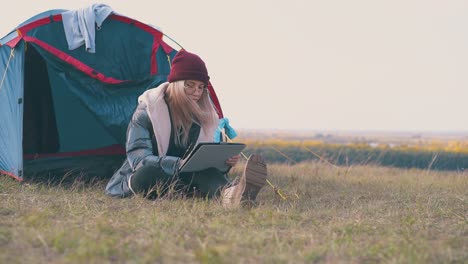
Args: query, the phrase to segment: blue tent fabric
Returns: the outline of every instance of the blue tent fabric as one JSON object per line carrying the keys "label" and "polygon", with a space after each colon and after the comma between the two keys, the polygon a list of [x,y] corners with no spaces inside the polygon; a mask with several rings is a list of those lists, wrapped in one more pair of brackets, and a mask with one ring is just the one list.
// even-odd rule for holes
{"label": "blue tent fabric", "polygon": [[24,61],[24,55],[22,51],[24,50],[24,45],[22,42],[13,49],[8,47],[0,49],[0,61],[2,66],[0,72],[1,76],[0,85],[0,150],[2,153],[0,156],[0,171],[8,172],[20,178],[22,177],[22,168],[23,164],[22,153],[22,123],[23,109],[22,105],[23,91],[17,87],[23,87],[23,79],[14,77],[21,77],[17,74],[22,72]]}
{"label": "blue tent fabric", "polygon": [[[83,46],[69,51],[62,22],[51,18],[68,10],[49,10],[33,17],[18,26],[20,30],[25,26],[33,25],[31,29],[20,34],[16,29],[0,40],[0,74],[2,81],[0,88],[0,173],[7,174],[21,180],[24,174],[47,173],[55,169],[63,173],[63,169],[86,168],[92,173],[106,173],[115,166],[119,166],[125,157],[124,150],[126,129],[137,102],[138,96],[146,90],[166,81],[170,70],[170,63],[177,51],[173,48],[169,51],[161,45],[155,47],[156,36],[150,27],[139,27],[136,20],[114,19],[107,18],[95,35],[96,53],[87,53]],[[34,24],[38,19],[42,19],[50,17],[50,23]],[[78,67],[84,66],[92,69],[92,74]],[[106,82],[98,77],[112,78],[113,82]],[[12,49],[11,41],[20,38]],[[63,57],[73,59],[76,63],[72,63]]]}

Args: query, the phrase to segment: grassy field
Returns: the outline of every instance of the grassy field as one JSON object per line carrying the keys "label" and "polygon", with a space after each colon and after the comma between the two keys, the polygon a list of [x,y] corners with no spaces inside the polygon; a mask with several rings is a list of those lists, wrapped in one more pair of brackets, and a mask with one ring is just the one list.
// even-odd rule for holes
{"label": "grassy field", "polygon": [[[270,180],[280,188],[287,197],[284,201],[267,185],[259,195],[259,207],[251,209],[224,210],[216,200],[190,199],[166,199],[151,201],[138,196],[128,199],[113,199],[104,195],[105,182],[86,183],[78,180],[73,185],[36,183],[19,183],[5,176],[0,176],[0,263],[240,263],[468,263],[468,172],[440,172],[364,166],[346,167],[334,167],[326,164],[309,162],[292,165],[269,165]],[[239,166],[233,171],[233,177],[241,172]]]}

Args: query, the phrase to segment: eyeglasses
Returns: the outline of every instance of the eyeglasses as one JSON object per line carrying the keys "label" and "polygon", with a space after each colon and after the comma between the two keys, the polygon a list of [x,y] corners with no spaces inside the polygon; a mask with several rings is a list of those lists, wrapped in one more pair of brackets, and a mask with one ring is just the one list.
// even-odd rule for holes
{"label": "eyeglasses", "polygon": [[207,90],[207,85],[203,84],[198,85],[194,82],[190,81],[185,81],[184,84],[185,89],[187,94],[192,95],[190,94],[194,94],[196,90],[202,91],[200,92],[203,93]]}

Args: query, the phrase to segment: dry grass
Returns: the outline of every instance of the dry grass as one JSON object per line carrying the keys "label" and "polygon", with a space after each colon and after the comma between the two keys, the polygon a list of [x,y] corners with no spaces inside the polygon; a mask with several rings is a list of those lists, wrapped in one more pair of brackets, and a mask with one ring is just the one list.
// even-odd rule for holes
{"label": "dry grass", "polygon": [[[224,210],[217,201],[198,199],[168,199],[152,201],[137,197],[126,199],[113,199],[103,194],[104,182],[92,186],[77,182],[71,186],[16,182],[8,177],[0,177],[0,263],[182,263],[411,263],[468,263],[468,174],[371,167],[336,168],[318,163],[303,163],[294,166],[269,165],[270,178],[289,198],[284,202],[267,186],[259,195],[260,206],[253,209]],[[236,167],[233,175],[240,174],[240,168]]]}

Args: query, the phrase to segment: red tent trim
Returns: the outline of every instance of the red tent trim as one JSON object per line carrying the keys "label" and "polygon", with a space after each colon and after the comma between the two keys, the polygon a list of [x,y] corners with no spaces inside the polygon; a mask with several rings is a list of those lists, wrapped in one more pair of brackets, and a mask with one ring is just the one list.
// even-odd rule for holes
{"label": "red tent trim", "polygon": [[159,46],[159,42],[155,37],[153,41],[153,43],[151,55],[151,73],[152,75],[157,73],[158,71],[157,63],[156,61],[156,57],[157,51],[160,45]]}
{"label": "red tent trim", "polygon": [[125,149],[123,146],[119,145],[114,145],[110,146],[101,148],[88,150],[73,152],[52,153],[44,154],[24,154],[23,157],[26,160],[32,160],[45,158],[60,157],[72,157],[76,156],[99,155],[125,155],[126,153]]}
{"label": "red tent trim", "polygon": [[126,81],[116,79],[111,77],[108,77],[101,73],[97,72],[92,68],[78,60],[56,48],[36,38],[28,36],[24,36],[23,38],[25,41],[32,42],[36,44],[45,50],[53,54],[65,62],[73,66],[84,73],[91,77],[99,80],[104,83],[112,84],[116,84],[121,83]]}
{"label": "red tent trim", "polygon": [[115,20],[129,24],[132,24],[137,27],[151,34],[157,38],[157,39],[161,40],[163,35],[162,32],[161,32],[155,28],[143,23],[128,17],[113,14],[108,17]]}
{"label": "red tent trim", "polygon": [[9,46],[10,48],[14,48],[22,38],[19,34],[18,36],[6,43],[5,45]]}
{"label": "red tent trim", "polygon": [[15,175],[11,173],[6,171],[0,170],[0,173],[7,175],[21,182],[22,180],[23,182],[23,179],[18,177],[18,176]]}
{"label": "red tent trim", "polygon": [[[138,21],[134,19],[119,15],[112,14],[107,18],[110,18],[122,22],[129,24],[132,24],[141,29],[153,35],[159,39],[162,39],[163,34],[157,29]],[[22,26],[22,27],[18,28],[22,35],[26,35],[27,32],[37,27],[48,24],[54,22],[58,22],[62,21],[62,14],[57,14],[52,16],[42,18],[35,21]]]}
{"label": "red tent trim", "polygon": [[164,41],[160,40],[160,43],[165,53],[167,54],[171,53],[174,49],[166,43]]}
{"label": "red tent trim", "polygon": [[208,85],[208,89],[210,96],[210,97],[214,105],[218,115],[220,119],[224,117],[223,114],[219,101],[212,85],[210,81]]}
{"label": "red tent trim", "polygon": [[58,22],[62,21],[62,17],[61,14],[57,14],[52,16],[52,20],[51,22],[51,17],[46,17],[27,24],[23,26],[18,28],[18,30],[20,33],[20,34],[24,36],[29,31],[37,27],[48,24],[52,22]]}

